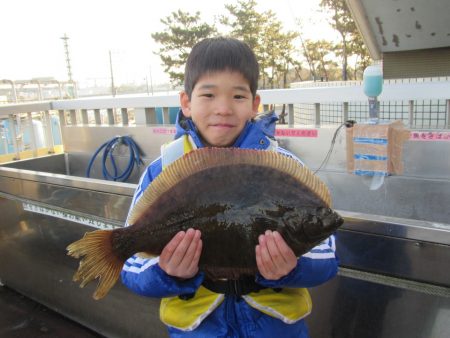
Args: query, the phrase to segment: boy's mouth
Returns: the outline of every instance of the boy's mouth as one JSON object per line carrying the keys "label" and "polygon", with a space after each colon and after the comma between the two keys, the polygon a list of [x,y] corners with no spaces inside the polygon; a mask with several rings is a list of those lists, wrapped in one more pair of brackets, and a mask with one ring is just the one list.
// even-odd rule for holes
{"label": "boy's mouth", "polygon": [[224,123],[219,123],[218,124],[214,124],[210,125],[213,127],[224,128],[233,128],[234,126],[235,125]]}

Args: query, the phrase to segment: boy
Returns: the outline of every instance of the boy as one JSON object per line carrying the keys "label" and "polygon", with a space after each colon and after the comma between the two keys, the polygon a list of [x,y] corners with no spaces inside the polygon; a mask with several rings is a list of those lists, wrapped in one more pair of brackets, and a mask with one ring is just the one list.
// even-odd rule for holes
{"label": "boy", "polygon": [[[157,259],[145,259],[134,256],[125,263],[122,273],[122,282],[136,293],[147,296],[163,298],[160,311],[161,318],[168,326],[170,337],[309,337],[303,318],[311,312],[310,298],[305,288],[315,286],[325,282],[337,273],[337,265],[333,236],[326,240],[298,259],[277,231],[267,231],[259,236],[259,243],[255,248],[257,265],[259,272],[255,278],[236,281],[208,281],[198,267],[202,246],[201,234],[192,223],[192,229],[176,234]],[[185,72],[185,89],[180,95],[181,111],[178,115],[176,140],[162,149],[162,156],[152,163],[142,177],[133,200],[133,206],[143,191],[164,168],[188,149],[204,147],[233,147],[274,150],[295,158],[292,154],[278,147],[273,139],[273,124],[277,118],[269,116],[262,120],[255,120],[260,98],[256,93],[259,73],[259,67],[254,54],[246,44],[232,38],[213,38],[204,40],[194,46],[187,61]]]}

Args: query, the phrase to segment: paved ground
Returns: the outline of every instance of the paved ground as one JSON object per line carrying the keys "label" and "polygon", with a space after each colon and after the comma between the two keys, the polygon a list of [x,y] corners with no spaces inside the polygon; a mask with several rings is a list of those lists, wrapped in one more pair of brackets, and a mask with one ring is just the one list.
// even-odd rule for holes
{"label": "paved ground", "polygon": [[0,338],[70,338],[101,338],[102,336],[55,312],[43,306],[4,286],[0,286]]}

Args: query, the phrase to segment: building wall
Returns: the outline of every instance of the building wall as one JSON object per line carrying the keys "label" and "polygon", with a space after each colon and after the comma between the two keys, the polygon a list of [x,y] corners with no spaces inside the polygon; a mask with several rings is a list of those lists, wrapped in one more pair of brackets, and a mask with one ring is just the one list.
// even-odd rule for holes
{"label": "building wall", "polygon": [[407,51],[383,53],[383,74],[385,79],[405,78],[436,77],[441,77],[450,76],[450,47],[444,47],[446,48],[441,48]]}

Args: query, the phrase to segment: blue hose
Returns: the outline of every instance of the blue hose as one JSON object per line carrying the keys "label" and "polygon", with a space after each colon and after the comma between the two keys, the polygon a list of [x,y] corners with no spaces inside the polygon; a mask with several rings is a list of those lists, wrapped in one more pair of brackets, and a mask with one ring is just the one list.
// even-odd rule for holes
{"label": "blue hose", "polygon": [[[140,149],[130,136],[118,136],[106,142],[98,148],[92,157],[88,165],[86,173],[86,177],[90,177],[90,172],[95,159],[100,152],[104,149],[102,159],[102,171],[104,179],[109,180],[125,182],[129,177],[133,170],[135,165],[138,166],[143,163],[140,157]],[[115,161],[113,156],[113,152],[116,146],[121,144],[125,144],[129,149],[130,154],[128,164],[126,168],[122,173],[118,173],[118,169]],[[113,170],[111,174],[107,167],[107,161],[109,157]]]}

